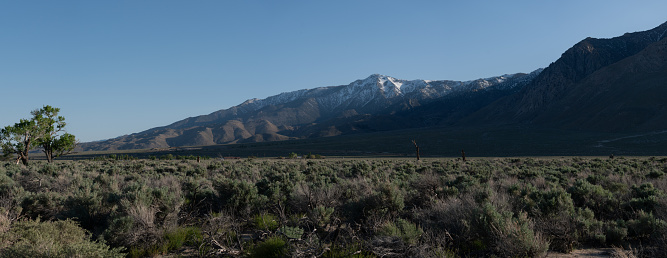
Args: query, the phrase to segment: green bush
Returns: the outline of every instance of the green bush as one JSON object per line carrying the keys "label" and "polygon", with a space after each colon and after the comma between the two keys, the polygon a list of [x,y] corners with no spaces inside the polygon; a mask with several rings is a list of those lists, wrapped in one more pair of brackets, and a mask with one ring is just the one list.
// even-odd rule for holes
{"label": "green bush", "polygon": [[481,207],[474,209],[470,220],[472,229],[475,234],[483,243],[482,247],[486,247],[491,253],[506,257],[532,257],[541,256],[546,253],[549,243],[540,234],[533,231],[529,221],[525,214],[521,214],[516,217],[510,211],[498,211],[495,206],[489,203],[485,203]]}
{"label": "green bush", "polygon": [[568,192],[570,193],[575,204],[580,207],[585,207],[589,208],[595,212],[595,214],[608,216],[615,213],[617,205],[616,201],[612,193],[601,186],[592,184],[586,180],[578,179]]}
{"label": "green bush", "polygon": [[628,230],[626,226],[624,221],[620,220],[618,221],[612,221],[607,223],[604,236],[599,238],[601,243],[604,243],[615,246],[622,246],[625,242],[626,238],[628,235]]}
{"label": "green bush", "polygon": [[252,209],[261,207],[265,204],[267,200],[266,196],[260,195],[256,186],[252,183],[248,181],[242,180],[223,179],[223,180],[214,182],[214,186],[218,193],[219,198],[222,202],[222,207],[230,207],[233,211],[248,215]]}
{"label": "green bush", "polygon": [[634,238],[647,239],[657,232],[660,232],[667,227],[667,222],[661,219],[657,218],[651,213],[641,210],[636,213],[637,219],[632,219],[627,222],[628,231],[628,235]]}
{"label": "green bush", "polygon": [[279,226],[279,222],[277,217],[271,214],[265,213],[267,214],[259,214],[254,217],[254,224],[256,228],[262,230],[275,231]]}
{"label": "green bush", "polygon": [[21,205],[25,215],[26,215],[30,218],[36,219],[38,217],[45,219],[54,219],[58,214],[62,212],[63,208],[63,204],[65,197],[61,193],[55,192],[41,192],[37,193],[29,193],[22,201]]}
{"label": "green bush", "polygon": [[319,205],[312,210],[311,214],[311,218],[318,226],[323,227],[331,221],[331,218],[334,212],[334,208],[332,207],[327,207]]}
{"label": "green bush", "polygon": [[266,258],[277,257],[283,257],[287,255],[288,251],[288,246],[285,240],[280,237],[274,236],[268,238],[262,242],[255,245],[250,251],[250,257]]}
{"label": "green bush", "polygon": [[595,218],[595,213],[588,208],[581,208],[577,207],[575,211],[575,220],[577,231],[577,236],[578,242],[588,243],[595,244],[604,243],[603,222]]}
{"label": "green bush", "polygon": [[0,244],[0,257],[122,257],[126,256],[122,252],[123,248],[111,248],[103,243],[90,240],[90,235],[71,220],[57,221],[52,222],[48,221],[43,222],[39,220],[27,220],[14,223],[9,231],[1,234],[3,240]]}
{"label": "green bush", "polygon": [[397,237],[401,239],[406,243],[411,245],[415,245],[420,237],[424,233],[422,228],[409,221],[400,218],[394,221],[386,222],[379,230],[378,234],[382,236],[386,236]]}
{"label": "green bush", "polygon": [[167,232],[164,236],[166,240],[166,250],[178,250],[184,245],[198,246],[202,243],[203,239],[202,230],[198,227],[179,227],[174,230],[170,232]]}
{"label": "green bush", "polygon": [[300,239],[304,232],[305,231],[301,228],[297,227],[282,226],[279,230],[281,233],[290,239]]}
{"label": "green bush", "polygon": [[391,214],[395,214],[401,211],[405,207],[403,191],[396,186],[388,183],[384,183],[379,186],[376,193],[372,198],[371,202],[371,206],[376,208],[380,210]]}

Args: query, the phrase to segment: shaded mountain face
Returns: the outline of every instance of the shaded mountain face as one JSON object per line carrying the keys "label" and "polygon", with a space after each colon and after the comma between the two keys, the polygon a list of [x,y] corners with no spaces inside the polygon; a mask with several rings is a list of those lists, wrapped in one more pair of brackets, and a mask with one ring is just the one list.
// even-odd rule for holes
{"label": "shaded mountain face", "polygon": [[667,130],[667,36],[649,45],[644,49],[633,55],[597,70],[586,77],[570,85],[569,89],[560,98],[556,98],[543,108],[542,112],[535,114],[531,122],[556,127],[608,132],[639,132]]}
{"label": "shaded mountain face", "polygon": [[402,80],[387,76],[375,74],[365,79],[355,81],[347,85],[315,88],[284,93],[263,99],[252,99],[231,108],[217,111],[210,114],[185,119],[166,126],[147,130],[142,132],[104,141],[83,144],[84,150],[105,150],[151,148],[160,148],[247,142],[257,142],[339,135],[344,133],[380,130],[389,130],[402,127],[406,119],[384,122],[372,128],[353,125],[355,121],[365,121],[376,116],[387,116],[425,104],[448,95],[456,96],[490,89],[509,90],[520,85],[518,78],[525,78],[527,74],[514,74],[463,82],[459,81]]}
{"label": "shaded mountain face", "polygon": [[[474,124],[478,121],[484,121],[488,123],[527,122],[546,122],[546,120],[560,121],[559,117],[549,117],[557,114],[559,109],[584,109],[576,107],[588,100],[579,98],[580,102],[566,102],[574,101],[585,91],[594,91],[601,88],[582,84],[583,80],[587,78],[601,69],[636,55],[643,51],[652,44],[656,44],[667,36],[667,22],[651,30],[632,33],[609,39],[586,38],[563,53],[559,59],[550,65],[526,87],[516,94],[502,99],[468,119],[468,123]],[[597,83],[614,83],[621,78],[608,73],[609,79]],[[629,61],[618,65],[616,70],[624,70],[623,66],[631,66]],[[641,73],[641,70],[629,70],[628,73]],[[639,64],[647,59],[633,59]],[[616,101],[625,102],[618,98]],[[605,75],[596,75],[600,77]]]}
{"label": "shaded mountain face", "polygon": [[343,86],[330,86],[284,93],[263,99],[252,99],[236,106],[209,114],[185,119],[166,126],[105,141],[83,144],[83,150],[106,150],[206,145],[311,138],[401,129],[434,127],[489,128],[495,125],[529,125],[535,128],[554,128],[600,132],[651,132],[667,130],[667,22],[649,31],[630,33],[610,39],[584,39],[563,53],[561,57],[546,68],[526,74],[513,74],[465,82],[455,81],[403,80],[376,74]]}

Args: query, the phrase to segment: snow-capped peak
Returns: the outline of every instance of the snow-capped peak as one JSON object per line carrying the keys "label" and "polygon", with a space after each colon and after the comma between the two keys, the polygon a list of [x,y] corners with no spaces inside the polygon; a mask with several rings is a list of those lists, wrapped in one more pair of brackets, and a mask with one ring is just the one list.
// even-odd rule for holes
{"label": "snow-capped peak", "polygon": [[287,103],[302,98],[312,98],[323,108],[329,110],[340,109],[354,109],[368,107],[372,103],[393,103],[407,99],[427,100],[442,97],[454,91],[475,91],[498,85],[511,81],[515,74],[507,74],[499,76],[462,82],[458,81],[436,80],[403,80],[380,74],[373,74],[366,78],[354,81],[348,85],[324,87],[282,93],[265,99],[250,99],[241,104],[248,111],[258,110],[268,105],[277,105]]}

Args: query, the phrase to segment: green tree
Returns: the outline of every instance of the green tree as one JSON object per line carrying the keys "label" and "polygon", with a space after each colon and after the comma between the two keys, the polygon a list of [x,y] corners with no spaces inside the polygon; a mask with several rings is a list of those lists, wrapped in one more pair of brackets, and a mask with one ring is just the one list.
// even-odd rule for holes
{"label": "green tree", "polygon": [[36,132],[38,132],[36,123],[32,120],[21,119],[19,123],[15,123],[14,126],[7,126],[0,131],[0,139],[4,155],[8,156],[13,154],[17,154],[17,163],[20,161],[27,166],[29,158],[29,152],[35,145],[35,140],[39,137]]}
{"label": "green tree", "polygon": [[41,147],[46,156],[48,162],[52,162],[54,158],[70,153],[75,148],[77,143],[74,135],[64,132],[65,122],[65,118],[57,115],[61,109],[52,107],[47,105],[41,109],[32,112],[33,117],[42,133],[42,137],[37,140],[37,144]]}
{"label": "green tree", "polygon": [[48,161],[52,162],[54,158],[68,153],[72,151],[76,145],[76,141],[75,136],[64,132],[64,128],[66,124],[63,117],[58,115],[60,109],[46,105],[42,109],[31,111],[33,116],[30,120],[22,119],[17,123],[12,126],[7,126],[0,131],[0,142],[4,155],[8,156],[13,154],[17,154],[17,164],[20,160],[26,166],[29,160],[29,151],[37,147],[42,147]]}

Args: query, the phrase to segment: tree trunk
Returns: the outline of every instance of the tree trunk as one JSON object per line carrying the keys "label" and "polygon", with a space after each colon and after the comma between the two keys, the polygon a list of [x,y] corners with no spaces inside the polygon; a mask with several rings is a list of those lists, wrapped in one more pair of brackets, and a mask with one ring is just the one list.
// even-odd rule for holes
{"label": "tree trunk", "polygon": [[[24,153],[20,153],[18,156],[20,157],[18,158],[23,164],[27,166],[28,164],[29,158],[26,152],[24,155]],[[18,162],[17,163],[18,165]]]}
{"label": "tree trunk", "polygon": [[29,157],[29,153],[32,142],[32,140],[29,136],[27,132],[23,141],[24,144],[23,149],[22,151],[19,151],[18,155],[24,165],[28,166]]}
{"label": "tree trunk", "polygon": [[48,163],[52,163],[53,159],[53,151],[51,150],[52,151],[43,150],[43,152],[44,152]]}
{"label": "tree trunk", "polygon": [[416,149],[416,157],[419,162],[420,159],[420,154],[419,147],[415,140],[412,141],[412,142],[414,145]]}

